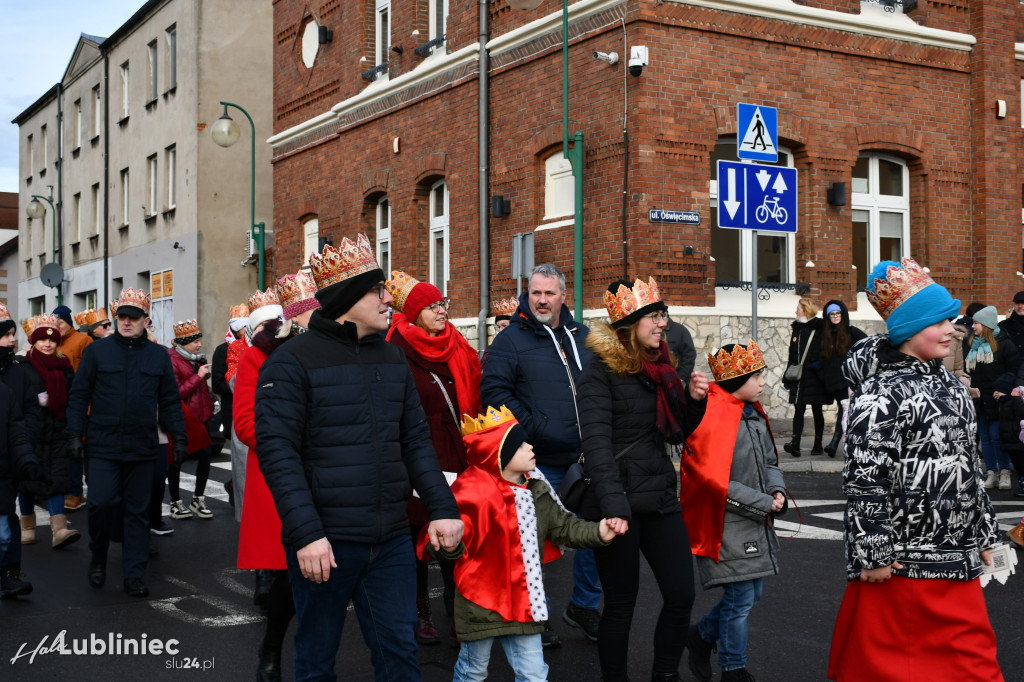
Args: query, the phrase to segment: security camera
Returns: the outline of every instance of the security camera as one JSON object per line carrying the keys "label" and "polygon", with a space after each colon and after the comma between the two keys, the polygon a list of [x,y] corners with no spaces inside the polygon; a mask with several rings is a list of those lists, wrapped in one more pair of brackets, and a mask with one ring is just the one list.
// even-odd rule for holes
{"label": "security camera", "polygon": [[641,75],[644,66],[648,64],[648,48],[645,46],[632,46],[630,52],[630,57],[628,63],[628,68],[631,75],[637,77]]}
{"label": "security camera", "polygon": [[615,52],[606,53],[597,51],[593,51],[593,58],[597,60],[606,62],[610,65],[614,65],[618,63],[619,59],[619,55]]}

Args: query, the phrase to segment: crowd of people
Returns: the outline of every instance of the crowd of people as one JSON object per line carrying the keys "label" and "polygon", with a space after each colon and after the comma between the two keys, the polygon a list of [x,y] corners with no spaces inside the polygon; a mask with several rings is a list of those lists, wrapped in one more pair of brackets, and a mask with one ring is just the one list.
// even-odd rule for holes
{"label": "crowd of people", "polygon": [[[492,643],[497,638],[519,680],[547,680],[544,648],[559,645],[559,620],[595,642],[603,680],[629,680],[629,642],[638,598],[641,554],[656,579],[661,609],[651,639],[653,681],[677,681],[683,656],[696,679],[712,680],[714,651],[723,682],[754,680],[747,668],[748,616],[781,563],[772,521],[789,507],[771,425],[760,400],[768,380],[764,355],[756,342],[726,345],[706,357],[712,377],[696,369],[696,353],[687,327],[671,320],[655,279],[615,280],[603,293],[608,322],[583,325],[565,305],[566,281],[557,265],[537,265],[520,296],[494,302],[496,335],[482,358],[447,317],[452,303],[437,287],[404,271],[382,272],[366,236],[310,255],[309,266],[229,310],[226,335],[207,361],[197,320],[178,322],[169,350],[148,336],[150,301],[145,291],[127,287],[109,309],[72,314],[65,305],[23,323],[30,346],[16,353],[15,324],[0,306],[0,563],[1,597],[25,597],[34,589],[21,573],[21,546],[36,541],[35,506],[49,511],[52,547],[60,551],[82,538],[66,516],[87,507],[90,586],[105,587],[109,543],[121,542],[124,592],[143,598],[151,535],[173,534],[176,521],[213,518],[204,496],[213,457],[227,444],[232,469],[227,489],[239,523],[237,567],[255,571],[254,601],[268,616],[255,656],[258,680],[281,680],[282,650],[294,619],[295,680],[335,679],[334,662],[351,602],[379,680],[420,680],[416,647],[453,639],[460,645],[454,680],[486,680]],[[794,407],[793,436],[783,449],[799,458],[806,406],[811,406],[814,434],[810,456],[845,454],[847,586],[836,623],[828,673],[835,680],[896,679],[907,669],[957,671],[961,679],[1001,680],[993,635],[977,579],[1001,537],[986,489],[1024,491],[1024,369],[1016,347],[1024,341],[1024,291],[1002,323],[995,307],[973,304],[965,310],[913,260],[880,263],[869,276],[868,299],[886,323],[887,334],[869,336],[853,325],[843,301],[798,301],[784,380]],[[544,564],[573,549],[572,594],[564,607],[549,603]],[[439,562],[447,633],[437,625],[429,594],[429,561]],[[722,589],[720,601],[698,620],[692,617],[697,579],[704,590]],[[195,468],[195,487],[188,505],[179,490],[183,463]],[[838,406],[834,432],[826,445],[824,405]],[[909,647],[903,621],[928,622]],[[1024,523],[1009,534],[1024,547]],[[161,514],[168,491],[171,524]]]}

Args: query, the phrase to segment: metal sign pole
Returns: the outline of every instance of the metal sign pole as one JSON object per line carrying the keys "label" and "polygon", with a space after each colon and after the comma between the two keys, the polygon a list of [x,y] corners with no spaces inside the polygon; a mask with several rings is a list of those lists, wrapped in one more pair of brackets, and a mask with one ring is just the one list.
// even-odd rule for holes
{"label": "metal sign pole", "polygon": [[757,322],[758,318],[757,313],[758,300],[757,289],[757,275],[758,271],[757,252],[758,231],[753,229],[752,234],[751,261],[752,272],[751,279],[752,300],[751,333],[750,338],[756,342],[757,340]]}

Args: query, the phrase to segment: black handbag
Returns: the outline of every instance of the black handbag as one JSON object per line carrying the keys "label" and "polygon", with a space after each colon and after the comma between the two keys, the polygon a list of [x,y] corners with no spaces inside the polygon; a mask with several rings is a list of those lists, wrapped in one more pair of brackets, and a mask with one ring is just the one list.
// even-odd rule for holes
{"label": "black handbag", "polygon": [[[592,479],[586,474],[584,466],[584,455],[581,453],[577,461],[568,468],[558,488],[557,493],[566,509],[574,513],[579,513],[586,491],[590,484]],[[628,445],[619,453],[613,459],[618,461],[643,439],[643,436]]]}

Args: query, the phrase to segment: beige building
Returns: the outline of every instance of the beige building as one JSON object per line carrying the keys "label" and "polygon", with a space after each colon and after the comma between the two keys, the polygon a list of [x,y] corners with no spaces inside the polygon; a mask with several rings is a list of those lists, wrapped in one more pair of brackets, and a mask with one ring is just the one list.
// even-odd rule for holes
{"label": "beige building", "polygon": [[[75,312],[106,304],[126,286],[143,287],[153,295],[152,316],[162,343],[170,343],[173,321],[198,317],[210,350],[223,338],[229,306],[241,302],[258,284],[255,251],[248,241],[252,179],[255,174],[255,219],[272,231],[272,171],[266,138],[272,133],[272,4],[246,2],[244,11],[232,0],[149,0],[112,35],[104,38],[81,34],[63,78],[12,122],[19,126],[21,183],[18,203],[26,208],[34,195],[52,199],[53,208],[44,200],[45,215],[32,220],[23,209],[19,214],[20,268],[17,301],[22,316],[51,311],[57,304],[57,290],[40,280],[42,266],[55,261],[63,266],[62,298]],[[208,128],[225,110],[220,101],[236,103],[247,111],[255,124],[255,164],[251,164],[252,131],[244,114],[233,108],[228,113],[238,123],[242,138],[230,149],[216,146]]]}

